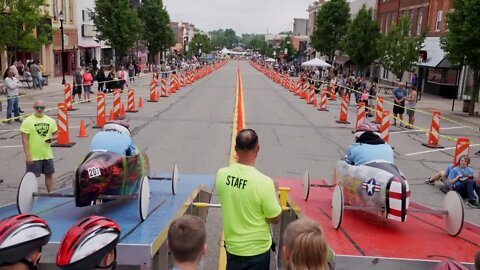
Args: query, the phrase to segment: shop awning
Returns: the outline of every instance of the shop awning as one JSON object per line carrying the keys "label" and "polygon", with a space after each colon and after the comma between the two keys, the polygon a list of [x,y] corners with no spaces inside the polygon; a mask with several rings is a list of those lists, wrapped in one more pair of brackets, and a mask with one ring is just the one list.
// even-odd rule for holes
{"label": "shop awning", "polygon": [[350,57],[345,55],[338,55],[336,56],[335,57],[335,63],[343,65],[350,61]]}
{"label": "shop awning", "polygon": [[[450,61],[443,61],[445,58],[445,53],[441,47],[440,42],[440,37],[426,37],[421,50],[422,53],[426,54],[426,59],[420,59],[417,63],[418,66],[437,68],[450,68]],[[443,64],[440,66],[438,65]]]}

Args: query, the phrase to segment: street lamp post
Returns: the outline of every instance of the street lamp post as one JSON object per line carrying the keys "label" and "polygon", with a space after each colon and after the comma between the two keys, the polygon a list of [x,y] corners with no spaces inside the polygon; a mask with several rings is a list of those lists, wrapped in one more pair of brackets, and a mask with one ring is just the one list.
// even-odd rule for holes
{"label": "street lamp post", "polygon": [[60,11],[58,15],[58,19],[60,20],[61,41],[61,59],[62,77],[62,84],[64,85],[66,84],[65,75],[64,55],[64,30],[63,23],[65,18],[63,12],[64,11]]}

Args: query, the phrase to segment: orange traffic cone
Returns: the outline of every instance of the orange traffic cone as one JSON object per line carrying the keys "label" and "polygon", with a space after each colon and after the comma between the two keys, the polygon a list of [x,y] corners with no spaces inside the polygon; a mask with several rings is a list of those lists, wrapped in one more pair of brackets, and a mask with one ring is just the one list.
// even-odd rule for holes
{"label": "orange traffic cone", "polygon": [[109,117],[109,121],[111,121],[115,120],[115,118],[113,110],[111,110],[110,113]]}
{"label": "orange traffic cone", "polygon": [[76,136],[78,137],[88,137],[87,131],[86,129],[86,125],[84,120],[81,120],[80,124],[80,128],[79,135]]}
{"label": "orange traffic cone", "polygon": [[139,108],[143,108],[143,97],[140,97],[139,102]]}

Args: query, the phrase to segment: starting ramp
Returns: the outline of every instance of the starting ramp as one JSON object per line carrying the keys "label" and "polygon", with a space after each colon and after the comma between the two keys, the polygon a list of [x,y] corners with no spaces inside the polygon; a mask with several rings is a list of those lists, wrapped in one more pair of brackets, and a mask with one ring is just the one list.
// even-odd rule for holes
{"label": "starting ramp", "polygon": [[[67,231],[73,224],[90,215],[99,215],[111,218],[121,226],[122,230],[120,242],[117,246],[117,265],[122,266],[135,266],[140,269],[171,269],[173,261],[169,257],[166,242],[168,227],[173,220],[185,214],[190,214],[199,216],[205,220],[208,209],[195,208],[190,205],[194,202],[209,202],[213,192],[215,180],[215,175],[180,175],[176,195],[172,195],[170,181],[164,181],[150,180],[150,204],[147,219],[142,223],[138,213],[139,209],[137,200],[125,201],[118,200],[85,207],[76,207],[74,198],[61,198],[39,197],[32,213],[46,219],[52,230],[52,236],[48,244],[43,248],[41,264],[50,269],[54,269],[57,251],[62,240]],[[16,204],[11,204],[0,208],[0,218],[18,214]],[[72,193],[72,189],[68,188],[60,191],[62,193]],[[160,177],[169,176],[168,174],[158,174],[153,177]]]}
{"label": "starting ramp", "polygon": [[[452,259],[461,262],[470,269],[474,269],[473,263],[475,254],[480,248],[480,226],[465,222],[461,233],[455,237],[450,235],[445,231],[443,218],[439,215],[425,213],[409,212],[405,223],[392,221],[378,215],[362,211],[346,210],[341,228],[337,231],[333,228],[331,218],[333,188],[311,188],[308,201],[304,200],[302,180],[282,179],[276,179],[280,186],[289,187],[288,201],[291,211],[298,217],[308,217],[319,222],[324,229],[327,242],[336,254],[335,269],[355,269],[359,270],[376,269],[396,270],[405,269],[433,269],[434,265],[443,260]],[[410,209],[428,209],[424,206],[410,202]],[[326,181],[312,181],[312,184],[326,184]]]}

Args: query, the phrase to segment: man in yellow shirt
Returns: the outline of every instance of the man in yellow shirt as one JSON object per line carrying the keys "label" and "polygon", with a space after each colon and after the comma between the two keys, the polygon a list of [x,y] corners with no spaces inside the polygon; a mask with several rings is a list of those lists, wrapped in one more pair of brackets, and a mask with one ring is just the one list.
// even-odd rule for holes
{"label": "man in yellow shirt", "polygon": [[48,192],[52,192],[54,184],[53,179],[54,168],[53,159],[53,155],[50,143],[58,138],[58,130],[55,120],[44,114],[45,109],[46,107],[43,101],[39,100],[35,102],[33,107],[35,112],[24,120],[20,128],[22,139],[23,148],[26,156],[26,171],[34,173],[39,178],[41,174],[45,174],[45,184]]}
{"label": "man in yellow shirt", "polygon": [[272,243],[270,228],[270,223],[278,223],[280,219],[281,209],[276,196],[275,185],[271,178],[263,174],[255,168],[255,163],[259,150],[258,136],[253,129],[244,129],[237,134],[235,149],[238,156],[238,163],[232,165],[219,170],[216,177],[216,189],[220,198],[222,207],[223,225],[227,255],[227,270],[239,270],[243,269],[256,270],[268,270],[270,261],[270,250]]}

